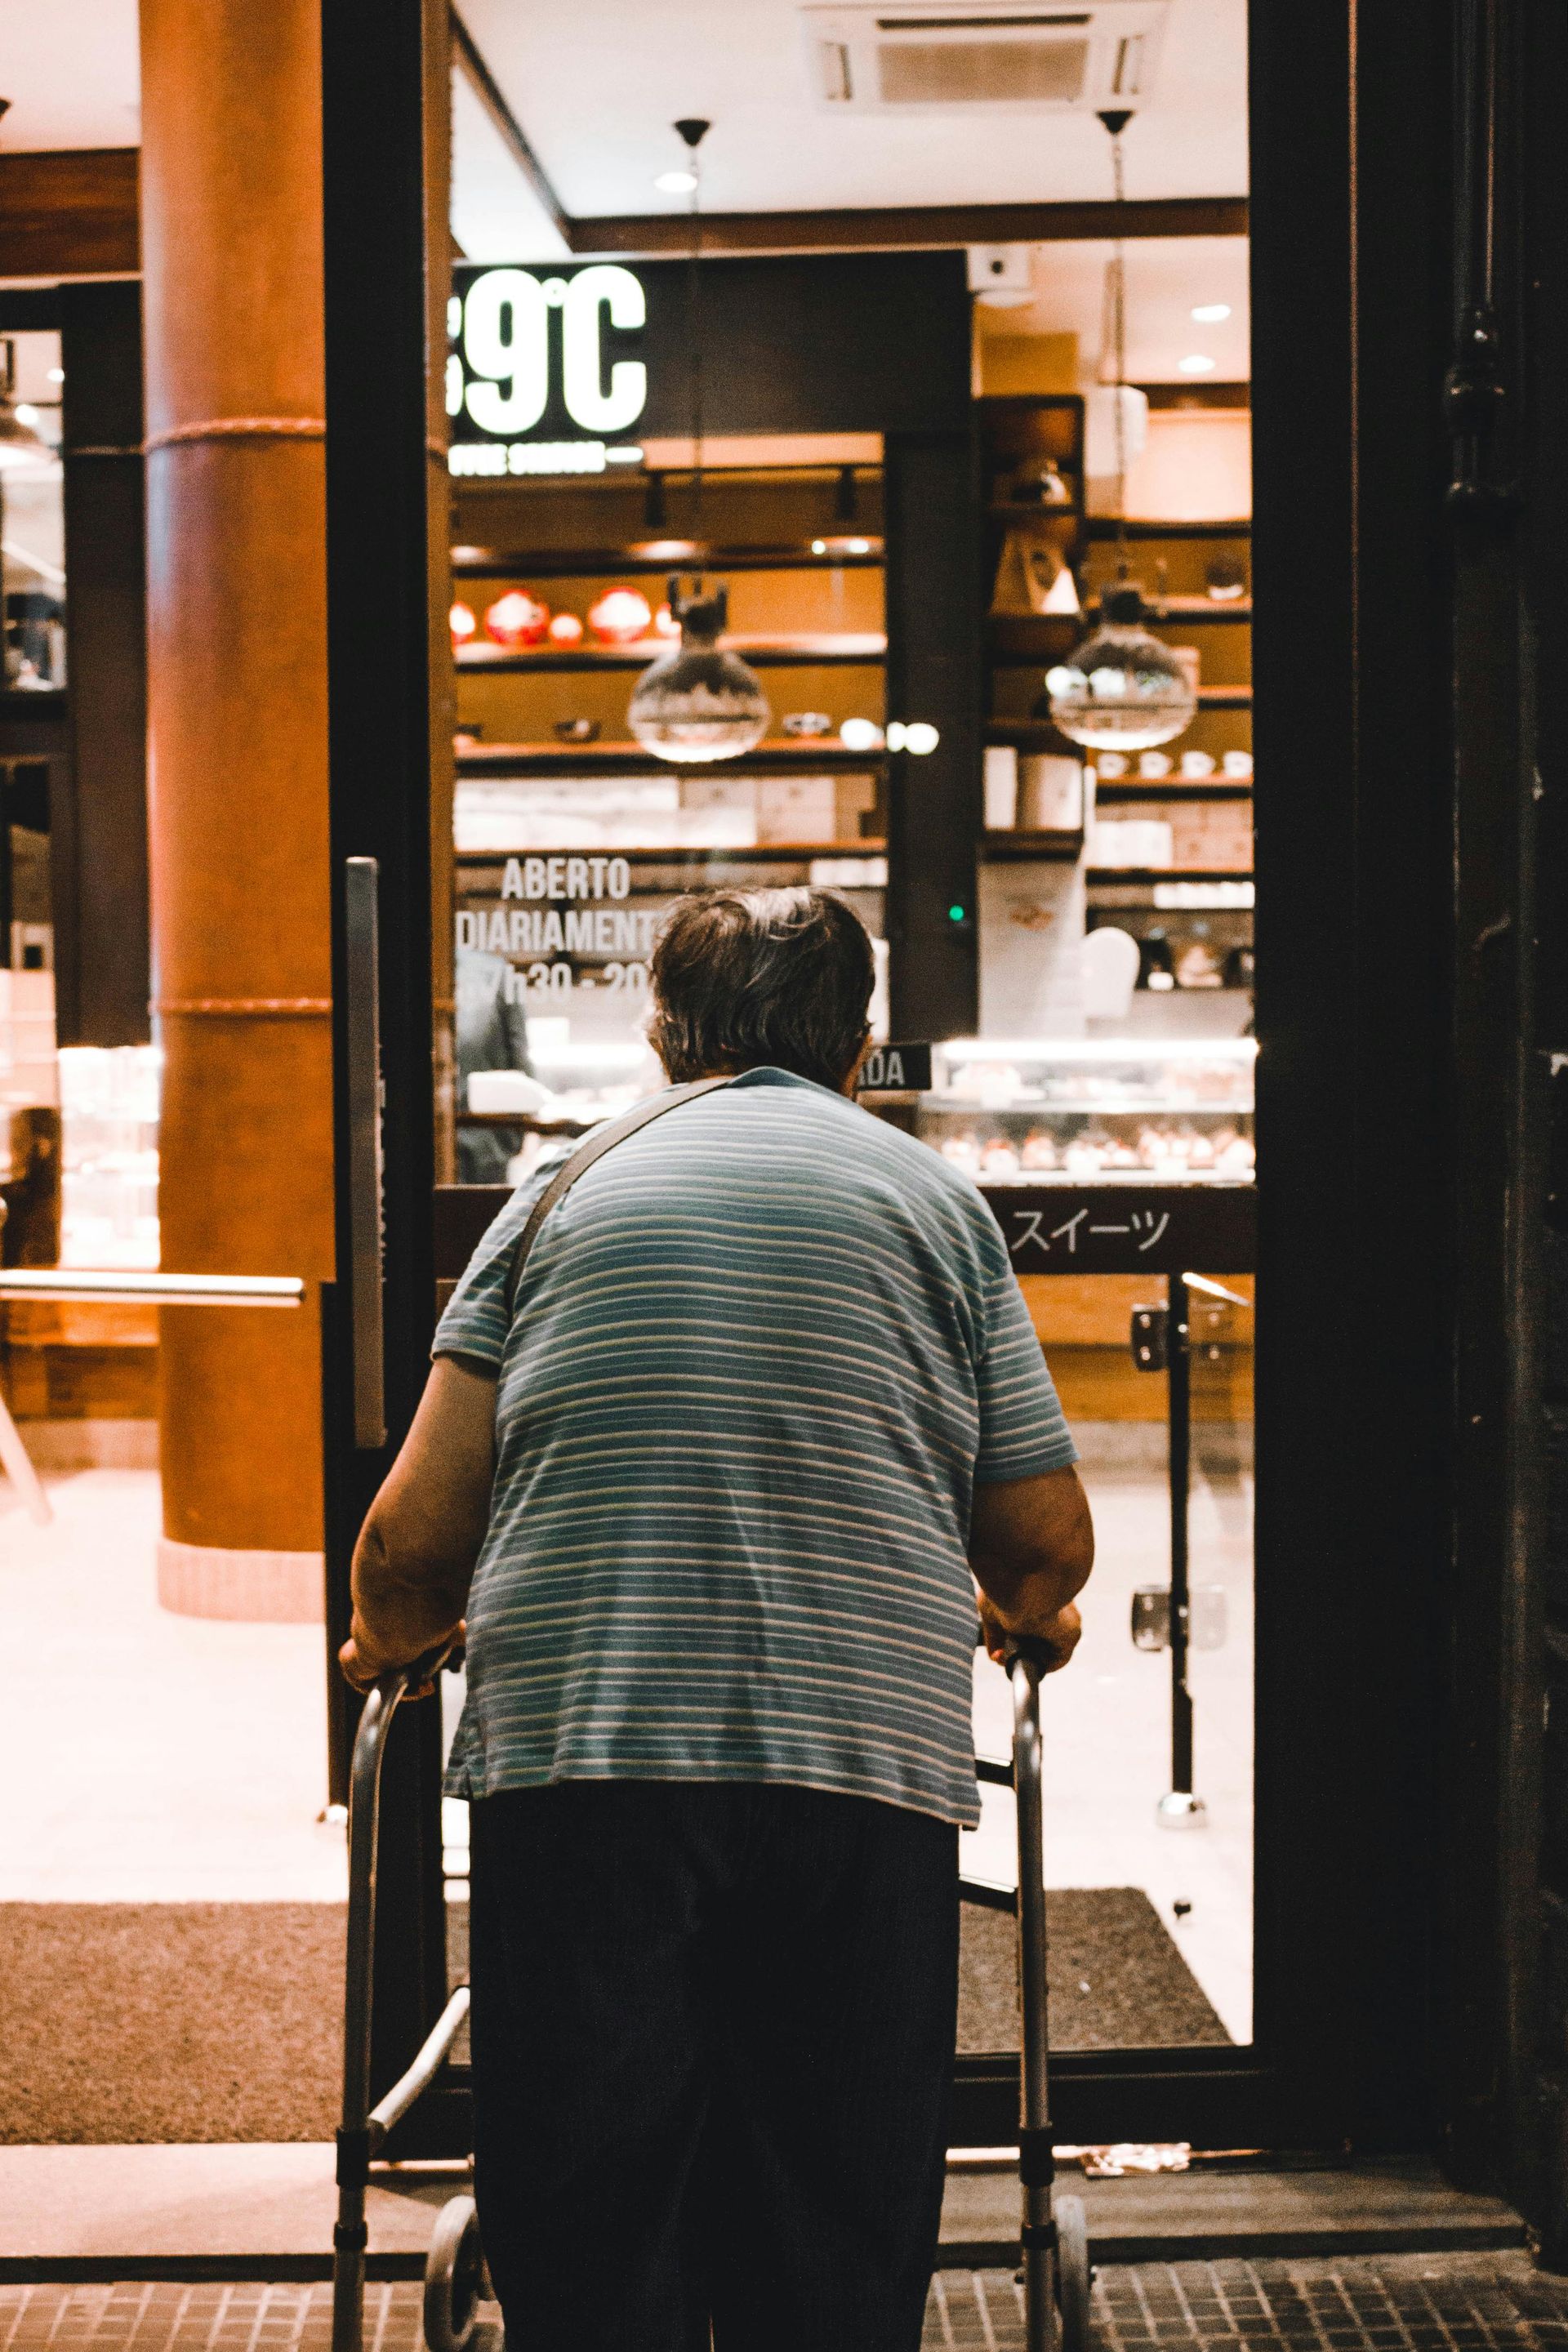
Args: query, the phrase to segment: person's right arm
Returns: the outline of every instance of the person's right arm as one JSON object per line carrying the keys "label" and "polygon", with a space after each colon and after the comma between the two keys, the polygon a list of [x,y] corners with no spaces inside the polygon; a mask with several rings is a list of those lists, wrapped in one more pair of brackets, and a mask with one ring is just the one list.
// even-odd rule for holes
{"label": "person's right arm", "polygon": [[1076,1469],[1069,1466],[1043,1475],[976,1484],[973,1493],[968,1559],[981,1592],[981,1618],[989,1654],[999,1660],[1012,1643],[1024,1639],[1042,1651],[1052,1672],[1068,1662],[1082,1629],[1074,1600],[1088,1580],[1094,1559],[1094,1537],[1089,1507]]}

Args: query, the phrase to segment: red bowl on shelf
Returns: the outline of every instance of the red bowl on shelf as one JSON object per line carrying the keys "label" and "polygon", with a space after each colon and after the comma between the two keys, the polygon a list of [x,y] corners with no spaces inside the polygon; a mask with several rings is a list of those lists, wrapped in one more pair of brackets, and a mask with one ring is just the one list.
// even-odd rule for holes
{"label": "red bowl on shelf", "polygon": [[647,597],[635,588],[618,587],[605,591],[596,601],[588,613],[589,625],[602,643],[614,646],[632,643],[649,634],[654,615]]}
{"label": "red bowl on shelf", "polygon": [[522,589],[509,591],[487,610],[485,616],[486,632],[495,643],[510,651],[542,642],[548,630],[551,617],[549,608]]}
{"label": "red bowl on shelf", "polygon": [[449,609],[449,627],[454,649],[474,636],[479,625],[476,616],[471,608],[459,601],[454,601]]}

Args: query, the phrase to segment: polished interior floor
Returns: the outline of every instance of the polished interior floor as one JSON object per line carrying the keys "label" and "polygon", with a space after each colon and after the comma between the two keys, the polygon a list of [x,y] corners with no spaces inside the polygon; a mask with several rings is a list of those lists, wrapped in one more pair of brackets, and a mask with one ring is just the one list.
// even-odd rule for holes
{"label": "polished interior floor", "polygon": [[[8,1802],[0,1833],[0,1902],[341,1901],[346,1878],[342,1830],[319,1819],[325,1795],[321,1634],[312,1627],[219,1623],[176,1617],[158,1609],[153,1583],[159,1490],[153,1472],[101,1469],[48,1479],[54,1524],[36,1528],[0,1479],[0,1587],[15,1653],[25,1664],[0,1719],[0,1785],[26,1798]],[[1251,1490],[1234,1432],[1209,1435],[1201,1446],[1192,1505],[1194,1580],[1224,1585],[1230,1616],[1226,1646],[1194,1656],[1198,1786],[1209,1807],[1205,1829],[1179,1834],[1157,1827],[1153,1805],[1168,1782],[1169,1659],[1133,1648],[1128,1624],[1133,1588],[1163,1580],[1168,1554],[1161,1430],[1092,1423],[1079,1431],[1100,1532],[1100,1561],[1086,1607],[1086,1637],[1073,1670],[1047,1685],[1047,1881],[1060,1887],[1144,1889],[1233,2041],[1248,2038],[1250,2017],[1251,1705]],[[1011,1794],[988,1789],[982,1829],[966,1841],[966,1867],[1009,1883],[1016,1873]],[[1009,1700],[1001,1673],[981,1659],[976,1665],[976,1738],[984,1753],[1006,1751]],[[461,1806],[447,1806],[449,1890],[461,1898],[467,1828]]]}

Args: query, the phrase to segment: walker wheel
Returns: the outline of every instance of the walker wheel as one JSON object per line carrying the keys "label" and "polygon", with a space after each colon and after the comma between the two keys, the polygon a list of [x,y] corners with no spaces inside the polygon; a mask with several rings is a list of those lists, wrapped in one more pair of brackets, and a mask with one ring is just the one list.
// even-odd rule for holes
{"label": "walker wheel", "polygon": [[1058,2239],[1057,2273],[1060,2352],[1089,2352],[1090,2287],[1092,2277],[1084,2204],[1079,2197],[1064,2196],[1054,2200]]}
{"label": "walker wheel", "polygon": [[485,2267],[475,2204],[472,2197],[463,2196],[449,2200],[438,2215],[426,2259],[423,2314],[424,2339],[429,2352],[465,2352],[475,2337],[477,2310],[485,2287]]}

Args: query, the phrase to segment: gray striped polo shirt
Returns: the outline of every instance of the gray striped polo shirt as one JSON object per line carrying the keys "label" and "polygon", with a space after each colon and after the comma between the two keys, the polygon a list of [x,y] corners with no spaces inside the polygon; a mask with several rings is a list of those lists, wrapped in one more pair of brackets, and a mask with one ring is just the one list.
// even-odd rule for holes
{"label": "gray striped polo shirt", "polygon": [[549,1171],[537,1169],[489,1228],[438,1327],[434,1349],[497,1369],[497,1463],[491,1515],[469,1599],[467,1703],[453,1751],[447,1791],[467,1796],[585,1778],[780,1781],[878,1799],[969,1825],[978,1819],[970,1715],[975,1602],[965,1554],[973,1484],[1054,1472],[1077,1458],[998,1227],[975,1189],[936,1154],[839,1096],[777,1068],[760,1068],[659,1119],[605,1154],[552,1212],[533,1245],[509,1329],[503,1295],[512,1247]]}

